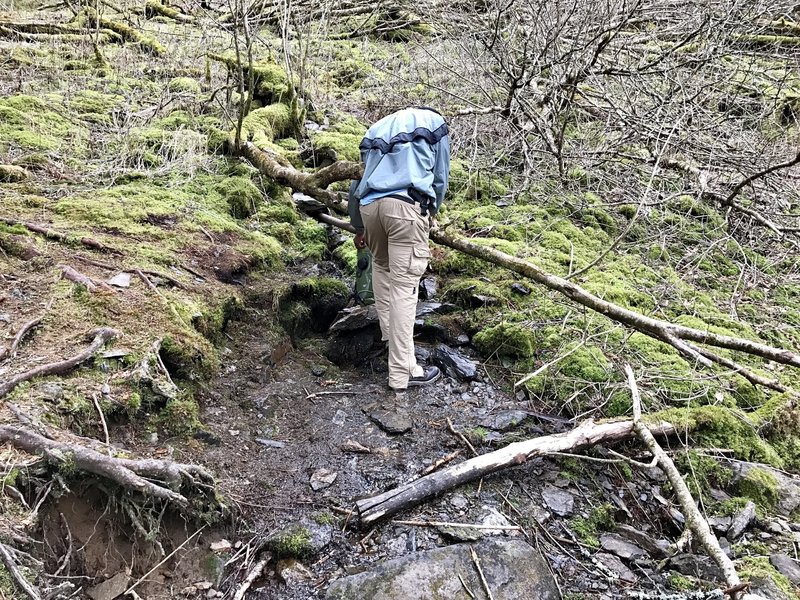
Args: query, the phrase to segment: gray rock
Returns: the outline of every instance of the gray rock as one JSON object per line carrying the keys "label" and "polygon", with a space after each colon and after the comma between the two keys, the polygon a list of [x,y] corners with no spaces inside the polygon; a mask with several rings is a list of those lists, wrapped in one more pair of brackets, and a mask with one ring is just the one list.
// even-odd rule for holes
{"label": "gray rock", "polygon": [[798,508],[800,508],[800,481],[794,479],[777,470],[768,467],[762,464],[758,464],[741,462],[725,464],[733,470],[733,479],[732,483],[736,483],[746,476],[747,472],[755,468],[767,471],[775,477],[778,487],[778,501],[776,509],[777,513],[783,516],[789,516]]}
{"label": "gray rock", "polygon": [[371,407],[365,410],[368,417],[385,432],[391,434],[402,434],[410,431],[413,427],[413,423],[409,415],[405,412],[389,406],[379,405],[380,406]]}
{"label": "gray rock", "polygon": [[745,507],[733,517],[727,533],[727,538],[732,542],[738,539],[744,532],[748,528],[752,525],[756,517],[756,509],[755,505],[752,501],[748,501]]}
{"label": "gray rock", "polygon": [[58,401],[64,397],[64,390],[58,383],[47,382],[39,385],[37,389],[44,399],[51,401]]}
{"label": "gray rock", "polygon": [[723,535],[727,534],[729,528],[730,528],[732,520],[730,516],[712,516],[707,518],[708,522],[714,532],[718,535]]}
{"label": "gray rock", "polygon": [[336,332],[351,331],[363,328],[378,323],[378,317],[377,310],[374,304],[366,306],[358,306],[344,309],[340,311],[338,317],[330,327],[331,332]]}
{"label": "gray rock", "polygon": [[570,493],[555,487],[548,484],[542,492],[543,499],[549,509],[558,516],[568,516],[573,513],[574,505],[574,498]]}
{"label": "gray rock", "polygon": [[271,534],[265,542],[265,547],[278,557],[301,558],[313,556],[320,553],[332,540],[333,529],[330,524],[321,524],[302,517],[298,522],[292,523]]}
{"label": "gray rock", "polygon": [[485,533],[480,529],[472,527],[457,527],[446,525],[436,526],[437,531],[445,537],[450,540],[458,542],[474,542],[484,537]]}
{"label": "gray rock", "polygon": [[130,571],[122,571],[99,584],[87,590],[87,595],[93,600],[112,600],[123,594],[127,590],[131,575]]}
{"label": "gray rock", "polygon": [[441,367],[447,374],[460,380],[473,380],[477,375],[477,364],[456,350],[444,344],[438,344],[432,354],[432,358],[433,362]]}
{"label": "gray rock", "polygon": [[286,442],[279,441],[263,438],[255,438],[256,442],[261,445],[270,448],[282,448],[286,446]]}
{"label": "gray rock", "polygon": [[338,476],[338,472],[323,468],[321,468],[314,471],[310,477],[310,486],[315,492],[329,487],[334,483]]}
{"label": "gray rock", "polygon": [[797,560],[795,560],[784,554],[774,554],[769,557],[771,563],[779,572],[785,576],[796,586],[800,586],[800,565]]}
{"label": "gray rock", "polygon": [[676,555],[670,559],[670,568],[684,575],[696,577],[702,580],[710,582],[720,581],[724,582],[724,576],[721,570],[712,559],[706,556],[685,553]]}
{"label": "gray rock", "polygon": [[663,539],[656,539],[630,525],[623,524],[618,526],[616,532],[629,541],[632,542],[643,549],[654,558],[661,558],[665,557],[670,546],[669,540]]}
{"label": "gray rock", "polygon": [[646,553],[642,548],[624,539],[618,534],[611,533],[600,535],[600,541],[601,547],[608,552],[625,559],[633,560],[645,557]]}
{"label": "gray rock", "polygon": [[525,296],[529,295],[531,293],[531,289],[524,285],[519,283],[513,283],[511,286],[511,291],[514,293]]}
{"label": "gray rock", "polygon": [[425,300],[430,300],[434,298],[438,290],[438,282],[436,278],[432,276],[427,276],[422,279],[419,285],[420,297]]}
{"label": "gray rock", "polygon": [[629,583],[635,583],[637,579],[636,575],[626,566],[621,561],[617,556],[601,552],[594,555],[594,559],[616,575],[622,580]]}
{"label": "gray rock", "polygon": [[480,425],[486,428],[503,432],[514,428],[523,423],[530,416],[527,412],[519,410],[504,410],[481,420]]}
{"label": "gray rock", "polygon": [[[482,587],[470,555],[470,545],[459,544],[411,554],[379,564],[370,571],[343,578],[332,583],[325,596],[327,600],[429,600],[433,598],[446,598],[450,600],[468,600],[469,596],[459,578],[460,573],[470,590],[477,594]],[[487,538],[473,546],[489,586],[496,600],[557,600],[559,593],[547,564],[538,552],[522,540],[503,540]]]}
{"label": "gray rock", "polygon": [[130,273],[121,272],[106,281],[109,285],[122,288],[126,288],[130,287],[131,277]]}

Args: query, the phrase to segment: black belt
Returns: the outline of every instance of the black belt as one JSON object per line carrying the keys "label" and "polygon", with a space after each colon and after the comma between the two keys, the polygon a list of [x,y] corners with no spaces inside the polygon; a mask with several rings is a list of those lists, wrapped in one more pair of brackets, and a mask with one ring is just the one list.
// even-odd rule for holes
{"label": "black belt", "polygon": [[410,204],[420,204],[421,212],[422,217],[427,216],[428,212],[433,206],[433,199],[426,196],[423,196],[414,190],[414,194],[410,197],[405,196],[398,194],[390,194],[385,197],[397,199]]}

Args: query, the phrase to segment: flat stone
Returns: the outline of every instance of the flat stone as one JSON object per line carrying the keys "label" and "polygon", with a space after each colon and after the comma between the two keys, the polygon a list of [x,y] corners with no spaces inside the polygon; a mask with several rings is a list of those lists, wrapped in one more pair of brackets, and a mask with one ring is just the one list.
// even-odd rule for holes
{"label": "flat stone", "polygon": [[131,277],[130,273],[121,272],[106,281],[109,285],[122,288],[126,288],[130,287]]}
{"label": "flat stone", "polygon": [[504,410],[483,419],[479,424],[483,427],[497,431],[504,432],[515,428],[529,418],[529,413],[519,410]]}
{"label": "flat stone", "polygon": [[322,468],[313,472],[310,478],[310,486],[315,492],[326,488],[332,485],[335,481],[339,473],[328,469]]}
{"label": "flat stone", "polygon": [[369,454],[371,450],[358,442],[350,439],[346,439],[340,446],[340,450],[344,452],[355,453]]}
{"label": "flat stone", "polygon": [[511,291],[514,293],[525,296],[529,295],[531,293],[531,289],[524,285],[519,283],[513,283],[511,286]]}
{"label": "flat stone", "polygon": [[[328,589],[325,598],[329,600],[429,600],[433,598],[446,598],[450,600],[470,600],[464,584],[476,595],[483,588],[470,555],[470,544],[457,544],[441,548],[413,553],[378,564],[371,570],[334,581]],[[560,596],[547,564],[538,552],[521,540],[503,540],[495,538],[487,538],[472,546],[480,561],[481,567],[495,600],[557,600]],[[465,580],[462,585],[459,575]]]}
{"label": "flat stone", "polygon": [[623,524],[618,526],[616,532],[624,538],[632,542],[643,549],[654,558],[665,558],[671,543],[667,539],[656,539],[644,532],[629,525]]}
{"label": "flat stone", "polygon": [[548,484],[542,492],[542,496],[545,503],[550,510],[557,515],[562,516],[568,516],[573,513],[574,505],[574,497],[570,493]]}
{"label": "flat stone", "polygon": [[413,428],[413,423],[409,415],[403,411],[399,411],[395,408],[384,406],[379,406],[366,411],[367,416],[380,428],[387,433],[395,435],[406,433]]}
{"label": "flat stone", "polygon": [[333,529],[331,525],[326,523],[319,523],[307,518],[302,518],[298,521],[287,525],[270,535],[265,542],[265,547],[272,552],[279,558],[302,558],[316,555],[329,545],[332,539]]}
{"label": "flat stone", "polygon": [[797,560],[793,559],[787,555],[783,554],[774,554],[769,557],[771,563],[779,572],[785,576],[796,586],[800,586],[800,565]]}
{"label": "flat stone", "polygon": [[619,577],[623,581],[630,583],[635,583],[637,579],[636,575],[626,566],[622,562],[617,556],[611,554],[599,552],[593,556],[597,561]]}
{"label": "flat stone", "polygon": [[708,522],[714,532],[718,535],[726,535],[731,525],[732,520],[730,516],[712,516],[707,518]]}
{"label": "flat stone", "polygon": [[95,586],[87,590],[87,595],[93,600],[112,600],[123,594],[126,590],[129,584],[131,575],[129,571],[123,571],[116,574],[110,578]]}
{"label": "flat stone", "polygon": [[340,311],[338,317],[330,327],[331,332],[339,332],[357,330],[378,323],[378,313],[374,304],[366,306],[358,306],[344,309]]}
{"label": "flat stone", "polygon": [[732,542],[738,539],[754,522],[756,518],[756,509],[755,505],[752,501],[748,501],[744,508],[735,515],[733,517],[727,533],[727,538]]}
{"label": "flat stone", "polygon": [[646,553],[642,548],[622,538],[619,534],[609,533],[600,536],[600,544],[603,549],[623,559],[633,560],[645,557]]}
{"label": "flat stone", "polygon": [[432,276],[428,276],[421,280],[419,285],[420,297],[425,300],[431,300],[436,296],[438,289],[438,282],[436,278]]}
{"label": "flat stone", "polygon": [[64,390],[59,384],[50,382],[39,384],[37,387],[38,392],[41,393],[45,400],[57,401],[64,397]]}
{"label": "flat stone", "polygon": [[457,351],[444,344],[438,344],[432,354],[432,361],[439,366],[449,375],[463,381],[473,380],[477,375],[477,367],[476,363]]}
{"label": "flat stone", "polygon": [[270,448],[282,448],[286,446],[285,442],[268,439],[262,438],[255,438],[256,442],[261,445]]}
{"label": "flat stone", "polygon": [[473,527],[456,527],[447,525],[436,526],[437,531],[445,537],[450,540],[458,542],[475,542],[482,538],[485,534],[481,529]]}
{"label": "flat stone", "polygon": [[684,575],[696,577],[704,581],[713,582],[720,582],[724,581],[724,576],[721,570],[712,559],[704,555],[699,555],[684,553],[672,557],[669,562],[669,567]]}

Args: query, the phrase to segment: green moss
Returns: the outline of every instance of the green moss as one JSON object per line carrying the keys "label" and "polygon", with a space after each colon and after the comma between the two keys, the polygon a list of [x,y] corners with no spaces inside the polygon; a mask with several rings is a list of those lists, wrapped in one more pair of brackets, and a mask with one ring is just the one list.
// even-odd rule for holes
{"label": "green moss", "polygon": [[357,255],[357,251],[354,245],[348,240],[336,248],[333,253],[334,258],[342,264],[350,275],[354,275],[355,273],[358,259]]}
{"label": "green moss", "polygon": [[196,401],[191,396],[183,396],[173,400],[169,400],[164,408],[159,414],[157,419],[157,423],[172,435],[183,436],[190,435],[203,428],[200,419],[200,410]]}
{"label": "green moss", "polygon": [[599,348],[593,347],[589,348],[585,347],[581,347],[565,358],[558,363],[558,370],[563,375],[584,381],[593,382],[603,382],[608,380],[612,374],[612,365]]}
{"label": "green moss", "polygon": [[291,292],[293,298],[301,299],[306,302],[325,301],[337,297],[345,296],[349,295],[350,291],[347,285],[340,280],[327,277],[321,277],[317,278],[309,278],[301,280],[294,285]]}
{"label": "green moss", "polygon": [[230,214],[235,218],[246,218],[256,212],[263,199],[262,193],[253,183],[249,178],[243,177],[230,177],[221,181],[214,186],[213,191],[221,196],[222,200],[228,205]]}
{"label": "green moss", "polygon": [[278,558],[296,558],[300,559],[307,558],[313,554],[314,550],[311,544],[311,534],[307,527],[297,524],[288,528],[269,538],[266,543],[266,548],[272,552]]}
{"label": "green moss", "polygon": [[[243,119],[241,136],[243,141],[251,141],[258,146],[265,145],[269,146],[276,138],[282,137],[290,129],[292,121],[289,107],[285,104],[273,104],[252,111]],[[230,134],[232,140],[233,133]]]}
{"label": "green moss", "polygon": [[682,575],[676,572],[670,572],[667,578],[667,584],[670,589],[677,591],[688,591],[697,589],[697,584],[690,578]]}
{"label": "green moss", "polygon": [[755,587],[761,582],[771,580],[788,598],[798,598],[798,595],[789,579],[774,568],[767,557],[756,557],[750,556],[742,559],[737,565],[737,571],[742,581],[750,581]]}
{"label": "green moss", "polygon": [[50,107],[44,100],[28,95],[17,95],[0,99],[0,152],[7,152],[11,144],[28,150],[53,150],[68,146],[79,155],[83,152],[83,144],[88,136],[86,130],[73,124],[58,112]]}
{"label": "green moss", "polygon": [[777,479],[774,474],[764,469],[757,467],[753,467],[747,471],[744,477],[737,482],[736,488],[738,493],[742,496],[750,499],[759,507],[763,510],[769,513],[774,512],[779,499],[779,485]]}
{"label": "green moss", "polygon": [[29,177],[29,173],[21,166],[0,164],[0,182],[5,183],[12,183],[22,181]]}
{"label": "green moss", "polygon": [[85,121],[96,123],[110,123],[112,117],[111,113],[121,105],[125,100],[123,96],[116,94],[107,94],[92,90],[81,90],[69,102],[70,108],[78,114]]}
{"label": "green moss", "polygon": [[599,547],[600,543],[598,537],[598,533],[606,531],[612,531],[615,526],[615,510],[613,506],[607,502],[593,509],[588,518],[578,517],[573,518],[569,523],[570,527],[578,538],[585,544],[594,547]]}
{"label": "green moss", "polygon": [[318,151],[327,151],[336,160],[360,161],[360,156],[359,145],[363,137],[363,134],[344,133],[333,131],[325,131],[312,134],[311,140],[314,147]]}
{"label": "green moss", "polygon": [[714,507],[713,512],[714,514],[722,516],[732,516],[740,512],[747,504],[750,500],[749,498],[736,496],[726,500]]}
{"label": "green moss", "polygon": [[[254,97],[264,104],[287,103],[291,101],[294,96],[294,90],[284,69],[271,60],[260,60],[253,63]],[[208,55],[211,59],[224,63],[231,74],[238,78],[238,66],[235,54],[229,53],[222,55],[212,53]],[[242,65],[246,82],[250,78],[250,70],[245,61]]]}
{"label": "green moss", "polygon": [[473,338],[473,343],[484,355],[496,355],[520,358],[529,358],[533,356],[536,350],[535,339],[535,333],[528,327],[517,323],[503,322],[497,325],[478,332]]}
{"label": "green moss", "polygon": [[732,475],[731,470],[722,466],[715,458],[698,453],[693,451],[678,454],[675,458],[676,465],[683,475],[688,487],[694,498],[709,501],[711,488],[726,488],[730,482]]}
{"label": "green moss", "polygon": [[324,525],[333,525],[336,523],[336,519],[331,513],[326,511],[316,512],[311,515],[311,517],[317,524]]}

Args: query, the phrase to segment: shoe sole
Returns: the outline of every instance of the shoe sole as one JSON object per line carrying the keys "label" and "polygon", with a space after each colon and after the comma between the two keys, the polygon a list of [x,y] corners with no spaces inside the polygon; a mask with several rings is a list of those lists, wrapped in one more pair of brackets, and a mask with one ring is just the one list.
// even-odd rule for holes
{"label": "shoe sole", "polygon": [[439,380],[441,376],[441,371],[439,371],[436,376],[435,376],[429,380],[416,382],[409,379],[408,387],[419,387],[431,384]]}

